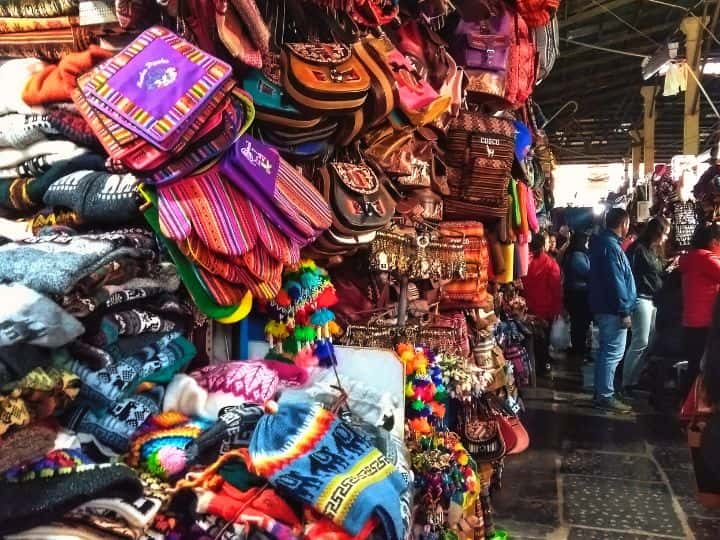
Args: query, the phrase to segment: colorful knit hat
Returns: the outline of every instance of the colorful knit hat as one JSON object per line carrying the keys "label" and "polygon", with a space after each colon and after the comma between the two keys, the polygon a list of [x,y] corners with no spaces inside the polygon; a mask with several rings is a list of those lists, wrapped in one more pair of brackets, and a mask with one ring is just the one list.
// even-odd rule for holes
{"label": "colorful knit hat", "polygon": [[202,432],[212,426],[211,422],[200,419],[192,419],[180,413],[174,412],[164,412],[150,418],[135,435],[131,443],[127,463],[133,467],[141,467],[153,475],[166,480],[184,473],[189,464],[185,451],[186,446],[200,436]]}
{"label": "colorful knit hat", "polygon": [[280,381],[278,373],[260,361],[234,361],[221,364],[207,366],[188,375],[178,373],[168,387],[163,407],[165,411],[174,410],[190,415],[196,415],[213,420],[217,419],[220,411],[224,407],[246,403],[264,404],[268,399],[274,398],[278,390]]}
{"label": "colorful knit hat", "polygon": [[353,535],[359,534],[364,525],[374,516],[381,521],[388,539],[401,540],[404,536],[399,499],[406,486],[401,476],[380,451],[364,438],[326,409],[309,401],[286,399],[279,403],[274,414],[268,414],[259,421],[249,447],[251,459],[256,472],[269,480],[272,485],[311,506]]}
{"label": "colorful knit hat", "polygon": [[298,266],[290,269],[284,274],[282,288],[268,308],[272,319],[265,327],[266,338],[276,353],[287,353],[292,354],[297,365],[307,367],[318,365],[329,367],[335,363],[335,357],[332,345],[332,337],[340,333],[340,328],[335,321],[335,313],[329,309],[338,302],[337,295],[326,270],[318,266],[311,260],[302,260]]}

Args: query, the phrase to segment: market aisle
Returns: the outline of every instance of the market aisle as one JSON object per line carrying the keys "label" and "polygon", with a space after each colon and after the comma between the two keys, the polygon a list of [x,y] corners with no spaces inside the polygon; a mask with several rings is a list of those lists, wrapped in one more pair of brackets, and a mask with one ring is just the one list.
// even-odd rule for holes
{"label": "market aisle", "polygon": [[525,422],[531,435],[531,448],[525,453],[506,460],[503,489],[494,499],[497,525],[509,531],[512,539],[637,540],[666,538],[712,540],[720,539],[720,511],[707,511],[695,502],[692,467],[678,427],[670,417],[654,414],[650,409],[628,417],[599,413],[590,407],[588,395],[564,389],[580,386],[566,374],[552,387],[526,391],[527,412]]}

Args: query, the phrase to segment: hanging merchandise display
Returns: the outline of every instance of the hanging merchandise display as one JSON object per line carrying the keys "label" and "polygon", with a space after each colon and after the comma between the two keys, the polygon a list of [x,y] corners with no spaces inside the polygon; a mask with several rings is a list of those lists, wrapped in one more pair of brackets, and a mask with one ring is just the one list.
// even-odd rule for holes
{"label": "hanging merchandise display", "polygon": [[[512,283],[528,274],[529,242],[553,207],[553,157],[532,89],[549,75],[558,54],[557,1],[218,0],[10,1],[0,4],[0,290],[0,537],[9,538],[233,539],[259,535],[269,540],[338,539],[504,540],[509,535],[494,518],[492,496],[500,488],[504,462],[531,444],[522,422],[522,387],[534,383],[533,326]],[[703,213],[716,217],[715,173],[707,172],[695,191]],[[672,213],[678,240],[685,224],[680,200],[663,209]]]}

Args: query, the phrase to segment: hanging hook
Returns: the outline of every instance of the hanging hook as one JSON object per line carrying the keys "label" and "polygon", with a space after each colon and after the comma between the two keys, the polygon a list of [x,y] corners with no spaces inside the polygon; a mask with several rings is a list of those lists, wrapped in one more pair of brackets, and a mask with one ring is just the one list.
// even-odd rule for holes
{"label": "hanging hook", "polygon": [[577,101],[573,100],[567,102],[561,107],[548,119],[543,123],[540,129],[543,129],[552,121],[566,108],[571,105],[573,105],[575,109],[571,112],[573,114],[578,111],[579,107]]}

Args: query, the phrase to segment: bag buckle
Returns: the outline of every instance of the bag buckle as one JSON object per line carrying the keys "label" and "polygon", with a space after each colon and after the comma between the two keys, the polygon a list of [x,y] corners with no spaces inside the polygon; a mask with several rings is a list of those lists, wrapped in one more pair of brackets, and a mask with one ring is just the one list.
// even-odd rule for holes
{"label": "bag buckle", "polygon": [[344,78],[343,73],[337,70],[336,67],[332,67],[329,74],[332,82],[339,83],[343,82]]}

